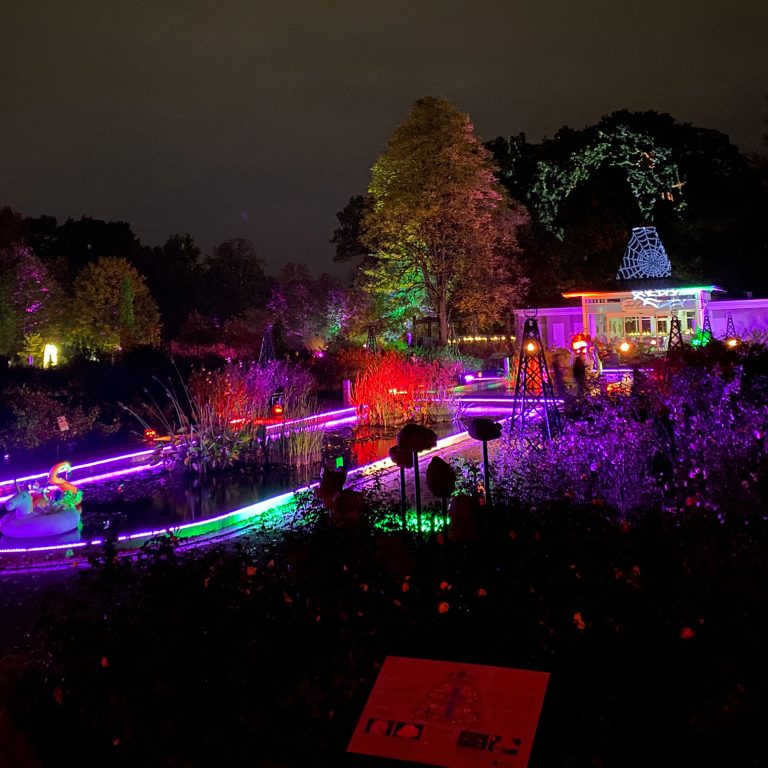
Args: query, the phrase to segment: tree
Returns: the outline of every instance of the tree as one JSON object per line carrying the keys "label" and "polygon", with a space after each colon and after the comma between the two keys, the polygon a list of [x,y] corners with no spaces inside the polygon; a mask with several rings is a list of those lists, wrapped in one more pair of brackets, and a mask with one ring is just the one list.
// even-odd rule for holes
{"label": "tree", "polygon": [[[0,353],[11,357],[23,351],[28,338],[40,337],[47,343],[58,339],[66,310],[66,303],[62,291],[46,266],[28,247],[21,243],[5,249],[0,249]],[[42,345],[36,354],[42,356]]]}
{"label": "tree", "polygon": [[206,262],[205,284],[206,290],[202,303],[208,312],[222,321],[241,315],[254,306],[264,305],[268,294],[268,284],[263,268],[263,263],[251,241],[243,238],[235,238],[224,242],[214,248]]}
{"label": "tree", "polygon": [[469,117],[444,99],[429,97],[417,100],[407,120],[397,128],[388,143],[388,149],[374,164],[369,192],[374,204],[364,219],[365,240],[375,253],[375,263],[366,269],[369,291],[387,294],[390,306],[404,312],[425,309],[437,315],[440,345],[447,344],[450,319],[463,307],[477,307],[477,296],[484,296],[483,306],[493,307],[495,302],[508,301],[516,291],[510,271],[515,244],[515,222],[522,217],[518,207],[513,208],[497,180],[491,156],[474,133]]}
{"label": "tree", "polygon": [[5,205],[0,211],[0,248],[7,248],[25,241],[25,229],[23,217],[19,213],[14,211],[9,207]]}
{"label": "tree", "polygon": [[267,306],[284,342],[290,347],[301,346],[315,348],[321,346],[343,330],[346,322],[346,296],[335,279],[325,273],[316,279],[311,275],[306,265],[290,263],[283,267],[273,283],[271,296]]}
{"label": "tree", "polygon": [[201,252],[190,235],[177,233],[170,236],[161,247],[139,249],[131,261],[141,274],[145,275],[150,292],[156,300],[163,319],[163,333],[166,338],[173,338],[179,333],[186,319],[201,304],[201,288],[203,273],[200,262]]}
{"label": "tree", "polygon": [[49,264],[55,264],[62,272],[61,277],[71,280],[86,264],[94,262],[101,256],[121,257],[130,259],[140,247],[139,241],[128,223],[123,221],[105,221],[84,216],[77,220],[70,218],[58,226],[56,219],[50,216],[43,216],[36,218],[26,218],[27,238],[29,244],[43,261]]}
{"label": "tree", "polygon": [[339,262],[352,262],[363,259],[368,255],[369,250],[364,241],[363,221],[372,210],[372,199],[368,196],[356,195],[351,197],[344,209],[336,214],[339,225],[334,232],[331,242],[336,246],[334,261]]}
{"label": "tree", "polygon": [[110,354],[119,350],[128,350],[136,347],[156,345],[160,340],[160,314],[143,277],[126,259],[102,256],[97,262],[87,264],[78,276],[75,286],[73,327],[76,339],[82,346],[95,352]]}
{"label": "tree", "polygon": [[[725,287],[759,291],[768,287],[765,226],[768,200],[765,168],[752,164],[723,133],[675,121],[669,114],[620,110],[604,117],[598,123],[578,131],[565,127],[537,145],[528,144],[522,135],[492,140],[488,145],[502,170],[501,179],[509,194],[525,203],[535,219],[526,237],[526,272],[534,280],[535,301],[555,301],[566,288],[597,286],[613,281],[631,228],[645,222],[638,196],[643,197],[646,210],[653,208],[653,217],[672,260],[674,276],[684,279],[713,281]],[[562,240],[552,235],[552,228],[563,235]]]}

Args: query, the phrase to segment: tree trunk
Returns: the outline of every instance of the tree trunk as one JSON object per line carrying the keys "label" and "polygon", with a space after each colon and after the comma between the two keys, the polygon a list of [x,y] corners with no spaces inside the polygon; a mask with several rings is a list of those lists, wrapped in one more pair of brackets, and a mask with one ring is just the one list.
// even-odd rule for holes
{"label": "tree trunk", "polygon": [[440,299],[437,308],[438,312],[439,334],[438,344],[442,348],[446,346],[448,342],[449,328],[447,307],[445,299]]}

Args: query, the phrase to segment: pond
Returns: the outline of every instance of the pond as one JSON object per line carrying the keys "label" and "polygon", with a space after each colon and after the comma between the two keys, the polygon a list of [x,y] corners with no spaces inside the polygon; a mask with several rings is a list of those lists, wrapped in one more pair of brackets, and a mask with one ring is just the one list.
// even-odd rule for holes
{"label": "pond", "polygon": [[[349,424],[328,425],[324,431],[323,461],[315,465],[293,470],[244,467],[197,477],[160,467],[134,467],[124,474],[112,472],[93,482],[82,482],[79,486],[83,493],[82,531],[43,539],[23,539],[0,537],[0,549],[13,546],[34,547],[87,541],[110,534],[124,534],[175,526],[202,521],[310,484],[318,479],[323,466],[337,466],[340,460],[347,469],[363,466],[388,456],[389,448],[396,443],[397,430],[388,431]],[[439,439],[464,431],[464,425],[458,421],[432,426]],[[499,407],[499,416],[505,409]]]}
{"label": "pond", "polygon": [[[312,466],[289,470],[245,467],[198,476],[163,468],[159,465],[154,467],[134,467],[125,474],[109,473],[109,477],[92,482],[82,482],[79,486],[83,493],[82,514],[82,531],[37,539],[0,537],[0,548],[22,546],[26,548],[88,541],[109,533],[120,534],[177,526],[207,519],[309,484],[318,479],[323,465],[334,466],[340,456],[347,468],[362,466],[387,456],[389,448],[395,443],[396,435],[371,430],[366,427],[341,426],[325,432],[323,461]],[[440,438],[463,431],[461,423],[450,423],[434,428]]]}

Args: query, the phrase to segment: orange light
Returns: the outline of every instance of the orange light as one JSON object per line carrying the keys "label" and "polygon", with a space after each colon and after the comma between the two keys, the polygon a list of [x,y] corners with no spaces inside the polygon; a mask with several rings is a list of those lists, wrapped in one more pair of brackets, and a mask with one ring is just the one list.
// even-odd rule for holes
{"label": "orange light", "polygon": [[738,345],[739,341],[735,338],[730,338],[726,340],[727,347],[728,346],[732,348]]}
{"label": "orange light", "polygon": [[144,438],[148,440],[154,440],[157,436],[157,434],[155,430],[150,428],[148,428],[144,430]]}
{"label": "orange light", "polygon": [[526,351],[531,354],[536,352],[537,348],[537,346],[535,342],[531,341],[526,345]]}
{"label": "orange light", "polygon": [[620,351],[625,353],[629,351],[630,349],[630,344],[625,341],[620,344],[619,349]]}
{"label": "orange light", "polygon": [[284,410],[283,406],[279,403],[275,403],[272,407],[272,411],[275,416],[280,416],[282,415]]}

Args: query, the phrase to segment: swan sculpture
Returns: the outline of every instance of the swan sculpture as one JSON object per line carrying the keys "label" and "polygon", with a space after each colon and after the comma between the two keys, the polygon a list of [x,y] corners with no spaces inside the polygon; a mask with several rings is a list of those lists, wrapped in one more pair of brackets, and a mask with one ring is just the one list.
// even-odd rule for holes
{"label": "swan sculpture", "polygon": [[35,487],[25,490],[16,485],[16,494],[7,501],[5,505],[7,512],[0,520],[0,533],[7,537],[30,538],[53,536],[81,528],[81,513],[82,491],[62,476],[68,474],[72,468],[70,462],[62,461],[50,469],[46,487],[42,489]]}

